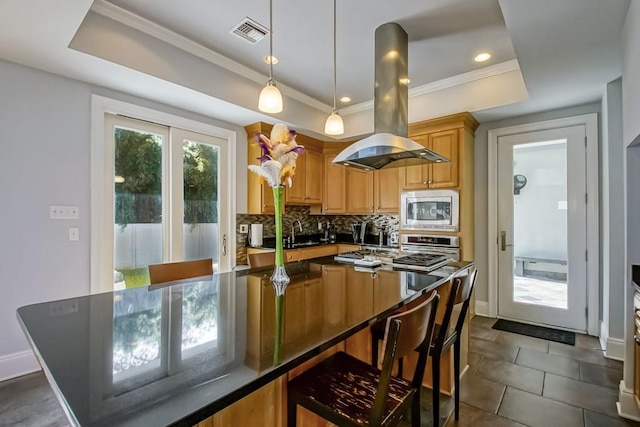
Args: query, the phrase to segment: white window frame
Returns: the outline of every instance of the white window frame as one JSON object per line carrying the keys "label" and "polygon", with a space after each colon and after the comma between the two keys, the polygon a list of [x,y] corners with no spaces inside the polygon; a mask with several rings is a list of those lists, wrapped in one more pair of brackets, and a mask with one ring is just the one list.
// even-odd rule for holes
{"label": "white window frame", "polygon": [[207,135],[226,140],[228,145],[228,166],[226,176],[220,176],[220,183],[227,186],[227,192],[230,196],[225,210],[220,213],[228,218],[227,227],[220,227],[220,235],[226,235],[228,257],[219,265],[220,271],[230,271],[235,264],[236,242],[235,243],[236,203],[236,161],[237,132],[167,113],[97,95],[92,95],[91,104],[91,236],[90,240],[91,256],[91,293],[109,292],[113,290],[113,284],[105,279],[113,276],[113,255],[114,251],[113,234],[113,215],[107,214],[113,210],[114,197],[113,191],[114,151],[113,143],[105,140],[105,115],[109,113],[124,116]]}

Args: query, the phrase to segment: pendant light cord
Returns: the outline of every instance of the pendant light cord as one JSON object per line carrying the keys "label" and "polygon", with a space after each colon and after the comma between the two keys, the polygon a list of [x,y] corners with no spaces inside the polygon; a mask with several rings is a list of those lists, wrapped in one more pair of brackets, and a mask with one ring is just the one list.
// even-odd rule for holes
{"label": "pendant light cord", "polygon": [[269,63],[270,67],[270,81],[272,84],[273,80],[273,26],[273,15],[272,11],[273,7],[272,6],[273,0],[270,0],[270,9],[269,13],[270,31]]}
{"label": "pendant light cord", "polygon": [[335,112],[337,108],[336,107],[337,77],[336,64],[336,37],[336,0],[334,0],[333,3],[333,62],[333,112]]}

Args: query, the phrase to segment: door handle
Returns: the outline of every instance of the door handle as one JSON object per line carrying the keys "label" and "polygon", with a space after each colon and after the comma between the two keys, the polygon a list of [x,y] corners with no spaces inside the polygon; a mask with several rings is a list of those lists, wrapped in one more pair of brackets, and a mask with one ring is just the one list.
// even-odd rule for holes
{"label": "door handle", "polygon": [[227,254],[227,235],[225,234],[223,235],[222,244],[222,248],[223,256],[226,256]]}
{"label": "door handle", "polygon": [[506,231],[501,231],[501,250],[505,252],[507,247],[511,247],[514,245],[512,244],[507,244],[506,242],[507,240]]}

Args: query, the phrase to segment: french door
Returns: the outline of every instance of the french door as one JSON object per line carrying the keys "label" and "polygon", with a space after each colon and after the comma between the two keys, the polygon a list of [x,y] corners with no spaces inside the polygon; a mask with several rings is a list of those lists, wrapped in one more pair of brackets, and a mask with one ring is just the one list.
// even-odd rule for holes
{"label": "french door", "polygon": [[107,114],[105,122],[105,137],[108,141],[107,146],[113,149],[113,180],[111,189],[113,256],[112,260],[114,289],[148,285],[147,265],[152,264],[206,258],[213,258],[215,270],[228,269],[230,264],[227,233],[229,221],[225,205],[230,199],[224,177],[228,176],[228,152],[227,141],[220,138],[124,117]]}
{"label": "french door", "polygon": [[587,331],[587,197],[585,126],[581,125],[498,137],[498,144],[498,313],[499,317],[581,331]]}

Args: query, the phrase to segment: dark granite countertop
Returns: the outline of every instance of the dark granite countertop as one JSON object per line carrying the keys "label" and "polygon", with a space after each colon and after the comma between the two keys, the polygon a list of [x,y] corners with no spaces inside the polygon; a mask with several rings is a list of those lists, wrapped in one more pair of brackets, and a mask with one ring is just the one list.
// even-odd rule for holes
{"label": "dark granite countertop", "polygon": [[[389,314],[393,310],[445,282],[446,278],[417,272],[399,271],[384,267],[375,273],[356,271],[352,265],[339,263],[328,257],[286,265],[292,280],[287,291],[294,297],[296,287],[312,288],[315,296],[322,295],[302,310],[287,311],[287,293],[285,293],[285,313],[314,313],[299,320],[285,314],[285,335],[282,361],[275,367],[273,363],[274,293],[269,278],[272,267],[217,274],[211,280],[186,283],[155,289],[145,287],[31,305],[19,308],[17,316],[52,387],[74,426],[140,426],[193,425],[252,392],[307,360]],[[460,262],[449,265],[460,270],[472,267],[473,263]],[[298,322],[304,322],[303,328],[286,328]],[[299,337],[293,334],[300,329],[304,331]]]}

